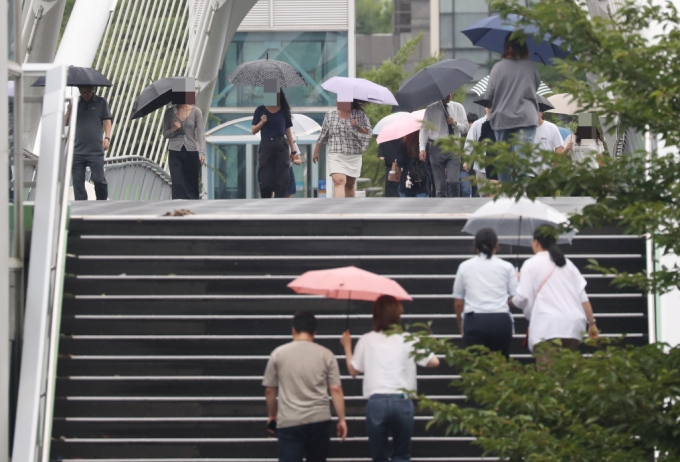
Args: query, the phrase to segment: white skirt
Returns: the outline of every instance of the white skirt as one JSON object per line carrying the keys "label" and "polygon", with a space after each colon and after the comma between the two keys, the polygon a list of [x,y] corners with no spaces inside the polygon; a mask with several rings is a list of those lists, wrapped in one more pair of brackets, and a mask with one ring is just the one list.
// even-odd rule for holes
{"label": "white skirt", "polygon": [[349,155],[341,153],[329,152],[327,155],[327,169],[330,174],[339,173],[351,177],[356,178],[360,177],[362,165],[362,155]]}

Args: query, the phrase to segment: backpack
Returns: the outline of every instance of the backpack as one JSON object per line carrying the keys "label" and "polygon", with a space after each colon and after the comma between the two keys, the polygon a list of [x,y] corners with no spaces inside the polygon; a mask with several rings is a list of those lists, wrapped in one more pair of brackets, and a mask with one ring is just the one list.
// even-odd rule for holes
{"label": "backpack", "polygon": [[408,163],[405,169],[403,170],[402,175],[404,174],[408,175],[413,186],[420,189],[425,188],[427,184],[427,175],[428,175],[426,163],[419,160],[413,159],[409,159]]}

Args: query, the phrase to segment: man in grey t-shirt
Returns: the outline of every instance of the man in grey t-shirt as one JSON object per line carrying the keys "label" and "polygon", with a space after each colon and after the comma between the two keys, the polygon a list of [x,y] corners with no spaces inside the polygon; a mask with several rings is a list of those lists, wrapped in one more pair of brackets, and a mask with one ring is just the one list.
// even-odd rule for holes
{"label": "man in grey t-shirt", "polygon": [[[109,148],[112,125],[112,119],[106,99],[94,94],[96,88],[92,86],[79,86],[80,97],[77,109],[77,115],[72,172],[74,195],[76,200],[87,200],[88,198],[85,188],[85,170],[88,165],[91,171],[91,179],[95,186],[96,200],[108,200],[108,187],[104,172],[104,151]],[[69,105],[65,118],[65,124],[68,125],[70,118],[71,105]]]}
{"label": "man in grey t-shirt", "polygon": [[278,453],[280,462],[302,462],[304,456],[307,462],[325,462],[330,448],[330,431],[331,415],[329,407],[329,391],[338,419],[337,434],[343,441],[347,435],[345,416],[344,398],[337,360],[330,350],[313,342],[316,331],[316,318],[306,311],[298,311],[294,316],[292,329],[293,341],[277,348],[273,351],[267,365],[263,381],[268,412],[268,430],[278,436]]}

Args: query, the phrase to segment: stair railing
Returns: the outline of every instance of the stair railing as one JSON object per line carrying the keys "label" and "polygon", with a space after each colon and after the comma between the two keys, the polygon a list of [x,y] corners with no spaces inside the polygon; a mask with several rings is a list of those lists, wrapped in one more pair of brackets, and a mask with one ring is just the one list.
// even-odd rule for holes
{"label": "stair railing", "polygon": [[[32,237],[26,297],[23,346],[12,460],[16,462],[47,462],[49,458],[56,369],[63,289],[68,213],[68,199],[77,111],[77,97],[66,96],[67,80],[67,67],[62,65],[44,64],[23,64],[24,76],[35,77],[46,74],[46,82],[41,121],[41,152],[36,180]],[[75,107],[71,112],[68,135],[64,135],[65,131],[64,114],[67,100]]]}

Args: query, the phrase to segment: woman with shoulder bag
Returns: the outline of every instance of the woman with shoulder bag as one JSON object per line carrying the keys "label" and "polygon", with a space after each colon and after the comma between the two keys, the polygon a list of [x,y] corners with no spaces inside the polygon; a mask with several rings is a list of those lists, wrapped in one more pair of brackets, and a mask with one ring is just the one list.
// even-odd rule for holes
{"label": "woman with shoulder bag", "polygon": [[363,110],[364,101],[354,100],[351,104],[351,110],[335,109],[326,114],[313,156],[313,163],[318,162],[321,145],[327,145],[327,168],[333,180],[333,197],[339,198],[348,197],[355,197],[355,188],[356,180],[361,173],[362,161],[362,155],[368,148],[372,135],[370,122]]}
{"label": "woman with shoulder bag", "polygon": [[[591,305],[585,290],[587,282],[573,263],[565,257],[556,244],[557,231],[553,226],[543,225],[536,228],[532,245],[535,255],[523,263],[520,273],[520,280],[516,294],[511,299],[511,304],[523,310],[525,316],[530,323],[528,338],[529,349],[533,352],[536,346],[555,339],[561,340],[562,347],[575,350],[581,341],[585,330],[591,338],[598,338],[599,334]],[[539,367],[547,364],[547,357],[543,354],[536,359]]]}

